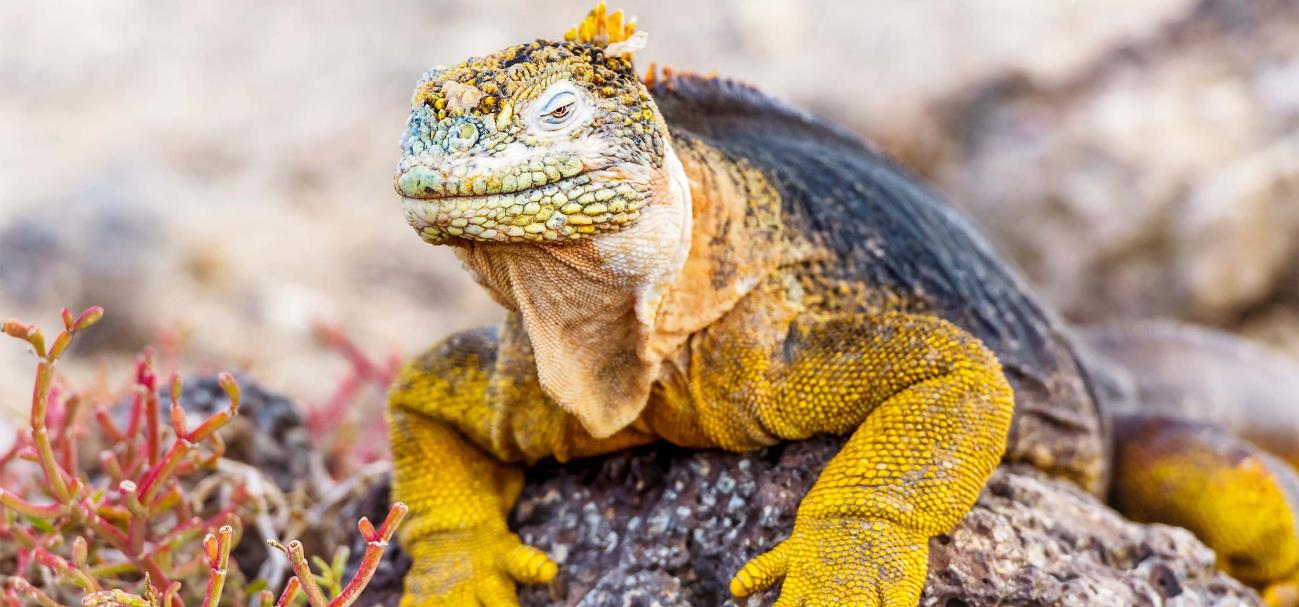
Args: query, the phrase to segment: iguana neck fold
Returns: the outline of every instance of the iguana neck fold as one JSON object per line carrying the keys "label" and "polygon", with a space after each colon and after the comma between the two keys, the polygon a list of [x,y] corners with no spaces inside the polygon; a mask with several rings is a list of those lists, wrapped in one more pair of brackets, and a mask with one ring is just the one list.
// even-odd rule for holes
{"label": "iguana neck fold", "polygon": [[[465,266],[499,303],[520,316],[536,355],[538,374],[543,389],[565,409],[577,416],[590,434],[603,438],[627,426],[641,414],[664,358],[682,345],[689,336],[722,316],[778,263],[778,198],[759,172],[736,165],[701,143],[685,140],[676,152],[668,145],[664,173],[653,177],[655,195],[639,222],[620,232],[564,245],[464,242],[454,247]],[[771,204],[755,206],[773,214],[756,222],[749,197],[765,197]]]}

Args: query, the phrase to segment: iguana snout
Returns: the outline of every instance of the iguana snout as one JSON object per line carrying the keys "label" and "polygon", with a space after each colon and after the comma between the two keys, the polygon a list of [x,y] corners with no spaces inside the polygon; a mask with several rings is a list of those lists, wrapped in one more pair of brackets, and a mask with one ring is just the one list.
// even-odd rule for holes
{"label": "iguana snout", "polygon": [[616,232],[639,220],[644,210],[662,190],[664,179],[665,126],[644,85],[633,74],[629,55],[615,55],[593,45],[538,40],[451,67],[431,69],[418,83],[401,143],[403,154],[396,171],[395,188],[402,197],[406,218],[425,241],[438,244],[468,241],[509,242],[566,242],[605,232]]}

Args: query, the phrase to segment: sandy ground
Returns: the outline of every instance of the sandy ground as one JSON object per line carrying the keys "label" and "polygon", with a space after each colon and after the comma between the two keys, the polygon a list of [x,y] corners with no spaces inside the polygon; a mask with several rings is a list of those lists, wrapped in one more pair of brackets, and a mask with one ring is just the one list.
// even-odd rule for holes
{"label": "sandy ground", "polygon": [[[465,276],[448,252],[425,245],[404,225],[390,180],[411,88],[424,69],[533,38],[557,36],[589,8],[585,1],[368,2],[266,3],[246,0],[218,3],[51,0],[0,6],[0,233],[0,315],[54,325],[61,305],[108,307],[103,336],[76,351],[69,370],[80,383],[115,374],[138,348],[165,335],[182,337],[185,370],[249,369],[273,387],[309,403],[323,400],[345,366],[311,339],[313,319],[342,324],[370,351],[410,353],[453,330],[494,321],[501,313]],[[928,174],[950,177],[943,185],[961,205],[965,183],[928,154],[960,137],[939,127],[932,108],[1006,74],[1019,74],[1045,86],[1072,81],[1113,50],[1184,17],[1195,4],[1186,0],[1105,0],[869,1],[849,2],[645,0],[622,3],[651,37],[637,61],[734,76],[853,127]],[[32,358],[13,342],[0,349],[0,410],[21,411],[28,395]],[[1294,308],[1281,308],[1277,328],[1291,331]]]}

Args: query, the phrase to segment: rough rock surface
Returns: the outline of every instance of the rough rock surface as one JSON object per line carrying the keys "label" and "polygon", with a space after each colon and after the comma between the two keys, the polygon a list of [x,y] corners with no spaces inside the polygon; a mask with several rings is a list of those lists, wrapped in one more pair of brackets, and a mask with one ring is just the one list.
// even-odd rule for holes
{"label": "rough rock surface", "polygon": [[[562,564],[560,583],[548,588],[527,588],[522,593],[523,605],[610,606],[733,605],[726,590],[730,575],[748,558],[783,539],[791,527],[797,502],[842,441],[829,438],[791,444],[743,455],[714,452],[688,452],[669,447],[649,447],[619,456],[534,469],[511,522],[526,541],[547,551]],[[1214,554],[1181,528],[1130,523],[1091,496],[1062,481],[1050,479],[1033,470],[1004,467],[996,473],[975,508],[952,534],[933,539],[924,605],[1258,605],[1254,592],[1213,568]],[[397,549],[374,580],[365,601],[395,606],[408,559]],[[378,518],[386,507],[382,491],[357,505],[359,513]],[[770,605],[776,593],[770,592],[746,604]]]}

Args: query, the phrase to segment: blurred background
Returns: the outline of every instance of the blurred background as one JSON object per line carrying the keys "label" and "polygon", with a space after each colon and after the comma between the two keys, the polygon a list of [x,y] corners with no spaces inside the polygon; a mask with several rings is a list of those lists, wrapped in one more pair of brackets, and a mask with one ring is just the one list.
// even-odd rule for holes
{"label": "blurred background", "polygon": [[[404,223],[390,178],[412,87],[424,69],[538,37],[557,37],[590,8],[590,0],[540,2],[516,0],[273,3],[45,0],[0,4],[0,317],[36,321],[53,331],[60,307],[106,306],[107,315],[64,368],[79,381],[111,381],[146,344],[160,344],[184,370],[245,370],[304,403],[322,402],[348,366],[311,337],[316,320],[340,325],[369,353],[408,355],[451,331],[495,321],[501,313],[465,276],[449,252],[423,244]],[[1077,323],[1137,317],[1172,317],[1223,327],[1299,355],[1299,0],[985,0],[978,1],[627,0],[619,3],[651,37],[637,61],[733,76],[854,129],[933,182],[986,230],[1049,302]],[[0,346],[0,410],[25,411],[34,361],[17,341]]]}

